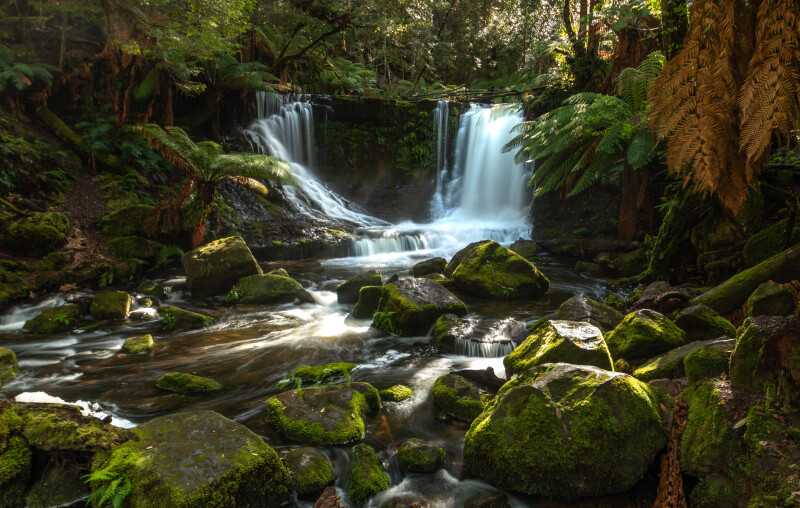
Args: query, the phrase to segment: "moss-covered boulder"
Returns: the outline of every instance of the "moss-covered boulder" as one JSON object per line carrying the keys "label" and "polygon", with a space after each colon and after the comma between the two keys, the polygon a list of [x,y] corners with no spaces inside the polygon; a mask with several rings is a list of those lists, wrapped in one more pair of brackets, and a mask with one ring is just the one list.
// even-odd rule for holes
{"label": "moss-covered boulder", "polygon": [[174,331],[190,329],[199,329],[210,325],[215,320],[212,317],[195,312],[189,311],[172,306],[162,306],[157,308],[157,312],[166,321],[165,330]]}
{"label": "moss-covered boulder", "polygon": [[243,304],[262,304],[289,303],[297,301],[301,303],[313,303],[315,299],[294,279],[286,276],[271,274],[258,274],[242,278],[237,281],[235,286],[239,295],[238,301]]}
{"label": "moss-covered boulder", "polygon": [[398,448],[397,457],[400,468],[404,473],[410,473],[431,474],[444,467],[445,460],[446,456],[444,448],[439,445],[421,440],[422,439],[413,438],[403,441]]}
{"label": "moss-covered boulder", "polygon": [[148,236],[145,225],[147,219],[154,207],[149,205],[133,205],[108,213],[99,219],[98,224],[101,230],[105,236],[114,237],[143,236]]}
{"label": "moss-covered boulder", "polygon": [[32,453],[22,433],[25,423],[23,419],[15,412],[0,406],[0,506],[7,507],[13,507],[22,506],[28,487],[28,481],[31,473],[32,463]]}
{"label": "moss-covered boulder", "polygon": [[19,370],[18,362],[15,353],[11,350],[6,348],[0,347],[0,389],[5,382],[14,377]]}
{"label": "moss-covered boulder", "polygon": [[346,281],[337,288],[337,299],[340,304],[352,304],[357,302],[361,288],[368,286],[383,286],[383,278],[380,272],[376,270],[370,270]]}
{"label": "moss-covered boulder", "polygon": [[693,305],[680,311],[676,317],[674,322],[685,334],[687,342],[712,340],[724,336],[731,337],[735,336],[736,330],[732,323],[726,319],[722,317],[715,311],[709,307],[702,305]]}
{"label": "moss-covered boulder", "polygon": [[586,322],[599,328],[604,334],[612,330],[622,322],[624,316],[616,310],[606,305],[586,297],[585,295],[580,294],[572,297],[559,306],[557,311],[545,317],[544,319],[564,321]]}
{"label": "moss-covered boulder", "polygon": [[732,426],[726,417],[726,406],[725,383],[718,381],[707,381],[687,387],[682,394],[688,405],[688,414],[686,426],[682,435],[680,453],[682,471],[693,476],[704,476],[715,471],[726,462],[736,441]]}
{"label": "moss-covered boulder", "polygon": [[295,490],[299,498],[313,500],[317,498],[327,486],[333,484],[335,478],[332,463],[326,454],[316,448],[307,447],[292,449],[283,458],[284,463],[290,473]]}
{"label": "moss-covered boulder", "polygon": [[[179,507],[280,506],[291,499],[292,485],[289,473],[273,450],[257,435],[245,427],[212,411],[198,410],[155,418],[133,429],[135,437],[94,463],[94,470],[102,470],[130,480],[132,488],[125,501],[129,506],[156,507],[170,506]],[[93,484],[92,488],[97,489],[101,485]]]}
{"label": "moss-covered boulder", "polygon": [[455,255],[445,269],[445,275],[452,277],[454,286],[460,290],[478,297],[490,299],[511,299],[534,298],[542,296],[549,287],[549,280],[531,263],[523,257],[493,241],[488,240],[471,244]]}
{"label": "moss-covered boulder", "polygon": [[681,377],[685,375],[685,371],[684,362],[685,358],[697,350],[716,343],[731,341],[731,339],[717,339],[713,340],[692,342],[669,351],[649,360],[645,363],[633,371],[633,376],[642,381],[647,382],[657,379],[661,379],[666,378],[673,379]]}
{"label": "moss-covered boulder", "polygon": [[[742,250],[742,258],[746,267],[752,267],[777,254],[783,250],[783,245],[786,233],[788,221],[785,219],[753,234],[745,243]],[[797,229],[795,227],[791,237],[794,244],[800,239]]]}
{"label": "moss-covered boulder", "polygon": [[142,294],[155,297],[159,299],[165,299],[167,295],[166,290],[164,286],[156,282],[148,280],[144,280],[137,286],[136,291]]}
{"label": "moss-covered boulder", "polygon": [[507,375],[520,374],[533,367],[546,363],[570,363],[580,365],[590,365],[613,371],[613,364],[608,347],[599,328],[587,323],[568,321],[543,321],[524,342],[514,349],[504,360]]}
{"label": "moss-covered boulder", "polygon": [[353,502],[358,504],[362,504],[371,497],[380,492],[387,489],[389,485],[389,478],[383,470],[382,466],[375,452],[371,447],[364,444],[358,444],[353,449],[353,467],[351,471],[348,493]]}
{"label": "moss-covered boulder", "polygon": [[150,352],[153,350],[155,343],[151,334],[147,334],[142,336],[126,338],[122,346],[122,353],[134,354]]}
{"label": "moss-covered boulder", "polygon": [[442,257],[435,257],[415,264],[410,270],[410,274],[415,277],[422,277],[431,274],[439,274],[443,273],[448,261]]}
{"label": "moss-covered boulder", "polygon": [[34,212],[30,216],[18,219],[10,224],[7,231],[6,240],[8,246],[17,250],[36,255],[44,255],[57,250],[65,245],[70,228],[68,219],[62,214],[55,212]]}
{"label": "moss-covered boulder", "polygon": [[494,395],[489,389],[459,375],[453,374],[448,374],[438,377],[432,389],[432,393],[435,406],[440,410],[440,418],[452,418],[470,423],[483,411]]}
{"label": "moss-covered boulder", "polygon": [[110,291],[96,294],[92,300],[90,310],[91,315],[98,320],[118,320],[125,319],[130,311],[131,301],[131,297],[127,292],[121,291]]}
{"label": "moss-covered boulder", "polygon": [[491,357],[501,357],[505,356],[527,337],[528,333],[524,323],[512,318],[492,318],[473,315],[461,318],[453,314],[445,314],[435,321],[433,332],[433,345],[438,352],[470,356]]}
{"label": "moss-covered boulder", "polygon": [[789,318],[773,316],[760,316],[746,319],[744,323],[737,332],[736,344],[730,358],[729,375],[732,386],[738,389],[750,391],[760,390],[763,386],[763,379],[756,375],[759,362],[764,345],[773,334],[789,322]]}
{"label": "moss-covered boulder", "polygon": [[187,373],[171,372],[163,375],[156,381],[156,386],[161,389],[183,394],[210,392],[222,389],[222,384],[214,379],[208,378]]}
{"label": "moss-covered boulder", "polygon": [[349,378],[350,372],[358,365],[348,362],[335,362],[331,363],[313,366],[304,365],[297,368],[291,373],[290,378],[293,380],[299,380],[302,384],[327,383],[344,378]]}
{"label": "moss-covered boulder", "polygon": [[227,294],[236,282],[241,278],[262,273],[261,269],[243,239],[237,235],[210,242],[187,253],[182,258],[182,262],[186,275],[187,285],[193,296],[202,297]]}
{"label": "moss-covered boulder", "polygon": [[467,313],[466,305],[449,291],[439,284],[429,279],[422,278],[405,277],[384,286],[378,309],[373,317],[373,326],[379,329],[404,336],[425,335],[440,316],[448,313],[462,316]]}
{"label": "moss-covered boulder", "polygon": [[623,321],[605,337],[612,358],[624,358],[629,361],[648,358],[658,354],[680,346],[685,343],[685,333],[662,314],[648,309],[642,309],[626,315]]}
{"label": "moss-covered boulder", "polygon": [[792,315],[795,308],[793,291],[787,286],[770,282],[766,282],[758,286],[748,299],[746,305],[746,314],[749,317],[764,316],[785,316]]}
{"label": "moss-covered boulder", "polygon": [[509,247],[509,249],[526,259],[532,262],[537,252],[537,245],[535,241],[531,240],[526,240],[519,238],[518,240],[512,243]]}
{"label": "moss-covered boulder", "polygon": [[359,291],[358,298],[352,312],[352,316],[357,319],[366,319],[371,318],[378,309],[383,290],[383,286],[364,286]]}
{"label": "moss-covered boulder", "polygon": [[613,265],[622,277],[633,277],[642,273],[648,268],[649,258],[646,248],[641,248],[622,255],[613,260]]}
{"label": "moss-covered boulder", "polygon": [[4,307],[10,300],[28,295],[31,288],[26,280],[22,278],[21,273],[14,270],[5,268],[0,264],[0,307]]}
{"label": "moss-covered boulder", "polygon": [[79,307],[75,303],[62,306],[56,307],[46,309],[33,318],[24,323],[22,330],[29,333],[46,334],[65,332],[73,329],[78,325],[79,315]]}
{"label": "moss-covered boulder", "polygon": [[382,401],[399,402],[409,399],[413,397],[413,391],[409,387],[402,385],[394,385],[394,386],[379,391],[379,395]]}
{"label": "moss-covered boulder", "polygon": [[497,396],[471,425],[464,442],[464,458],[471,471],[499,487],[523,493],[558,497],[595,496],[626,491],[640,479],[666,442],[659,406],[666,396],[628,375],[603,370],[595,367],[566,364],[547,364],[532,369],[503,386]]}
{"label": "moss-covered boulder", "polygon": [[134,258],[150,261],[154,260],[163,244],[155,241],[140,237],[134,236],[112,238],[108,242],[109,249],[114,257],[123,260]]}
{"label": "moss-covered boulder", "polygon": [[706,378],[711,378],[718,377],[727,372],[730,360],[735,344],[735,339],[722,339],[706,343],[696,349],[686,356],[683,361],[685,371],[687,379],[690,384]]}
{"label": "moss-covered boulder", "polygon": [[303,443],[329,445],[345,444],[357,441],[364,437],[364,418],[381,407],[377,390],[368,383],[351,383],[294,389],[271,397],[268,402],[268,413],[271,424],[288,439]]}
{"label": "moss-covered boulder", "polygon": [[83,472],[67,464],[62,464],[57,461],[52,461],[48,465],[42,477],[33,483],[27,495],[25,506],[34,507],[51,507],[76,506],[88,497],[91,492],[89,486],[82,478]]}

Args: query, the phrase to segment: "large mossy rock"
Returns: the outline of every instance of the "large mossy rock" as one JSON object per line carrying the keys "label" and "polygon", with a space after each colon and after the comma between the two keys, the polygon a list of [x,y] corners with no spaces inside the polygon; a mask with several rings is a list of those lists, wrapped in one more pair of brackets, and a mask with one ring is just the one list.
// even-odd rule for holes
{"label": "large mossy rock", "polygon": [[377,390],[368,383],[353,383],[294,389],[271,397],[268,402],[268,411],[271,424],[287,438],[302,443],[329,445],[345,444],[361,440],[364,436],[364,418],[381,407]]}
{"label": "large mossy rock", "polygon": [[273,450],[257,435],[245,427],[212,411],[200,410],[158,417],[133,429],[135,438],[115,449],[103,460],[96,461],[93,469],[115,473],[131,481],[132,488],[125,502],[131,506],[154,507],[179,507],[280,506],[291,499],[292,486],[289,473]]}
{"label": "large mossy rock", "polygon": [[[752,267],[777,254],[782,251],[787,228],[787,220],[785,219],[755,233],[746,241],[742,249],[742,258],[746,267]],[[795,227],[792,236],[792,243],[796,243],[800,239],[800,235]]]}
{"label": "large mossy rock", "polygon": [[579,294],[572,297],[559,306],[557,311],[545,317],[545,319],[552,320],[586,322],[597,327],[604,333],[611,331],[622,322],[624,316],[615,309]]}
{"label": "large mossy rock", "polygon": [[642,273],[648,268],[649,258],[646,248],[641,248],[622,255],[614,259],[613,262],[614,268],[624,277],[633,277]]}
{"label": "large mossy rock", "polygon": [[613,364],[608,347],[599,328],[587,323],[568,321],[543,321],[535,328],[527,339],[504,358],[507,376],[523,373],[532,367],[547,363],[570,363],[580,365],[589,365],[613,371]]}
{"label": "large mossy rock", "polygon": [[410,270],[410,274],[415,277],[422,277],[431,274],[440,274],[444,272],[448,261],[442,257],[436,257],[415,264]]}
{"label": "large mossy rock", "polygon": [[298,380],[303,384],[310,384],[329,383],[335,380],[349,377],[350,373],[357,365],[349,362],[335,362],[331,363],[313,366],[304,365],[297,368],[290,374],[290,378],[296,382]]}
{"label": "large mossy rock", "polygon": [[328,485],[333,484],[335,478],[332,463],[326,454],[316,448],[306,447],[293,449],[283,457],[284,462],[291,475],[295,490],[300,499],[316,499]]}
{"label": "large mossy rock", "polygon": [[683,472],[695,476],[704,476],[717,470],[729,457],[736,440],[733,429],[726,417],[726,398],[725,393],[727,385],[719,381],[706,381],[686,388],[682,394],[688,405],[688,419],[681,438],[681,468]]}
{"label": "large mossy rock", "polygon": [[226,294],[240,278],[259,274],[263,272],[243,239],[238,235],[210,242],[187,253],[182,258],[182,262],[187,278],[187,285],[193,296],[202,297]]}
{"label": "large mossy rock", "polygon": [[121,349],[123,353],[132,354],[145,353],[150,352],[153,350],[155,343],[151,334],[147,334],[142,336],[127,338],[124,342]]}
{"label": "large mossy rock", "polygon": [[148,236],[146,230],[145,224],[147,219],[154,207],[149,205],[133,205],[109,213],[100,218],[98,223],[104,235],[111,237]]}
{"label": "large mossy rock", "polygon": [[735,346],[735,339],[721,339],[705,344],[693,351],[683,359],[683,363],[688,382],[691,384],[703,379],[719,377],[728,370],[731,355]]}
{"label": "large mossy rock", "polygon": [[145,295],[155,297],[159,299],[166,299],[167,295],[166,288],[162,284],[152,281],[148,280],[144,280],[137,286],[136,291]]}
{"label": "large mossy rock", "polygon": [[437,319],[433,331],[433,347],[440,353],[444,353],[486,357],[502,357],[508,354],[516,345],[521,343],[529,333],[523,322],[510,318],[494,318],[478,316],[470,316],[461,318],[453,314],[446,314]]}
{"label": "large mossy rock", "polygon": [[235,284],[239,294],[239,303],[246,304],[261,304],[290,303],[296,301],[303,303],[313,303],[314,299],[296,280],[287,276],[272,274],[258,274],[239,279]]}
{"label": "large mossy rock", "polygon": [[518,240],[512,243],[509,247],[509,249],[526,259],[532,261],[536,255],[537,251],[537,245],[535,241],[531,240],[526,240],[519,238]]}
{"label": "large mossy rock", "polygon": [[121,320],[126,318],[130,310],[131,302],[131,297],[127,292],[121,291],[109,291],[96,294],[92,300],[90,308],[91,315],[97,320]]}
{"label": "large mossy rock", "polygon": [[464,458],[471,471],[497,486],[522,493],[558,497],[595,496],[626,491],[640,479],[666,442],[659,406],[666,396],[630,376],[592,367],[567,364],[547,364],[530,370],[502,387],[497,396],[471,425],[464,442]]}
{"label": "large mossy rock", "polygon": [[79,315],[79,307],[75,303],[62,306],[56,307],[46,309],[33,318],[24,323],[22,330],[26,332],[40,334],[48,334],[64,332],[74,329],[78,325]]}
{"label": "large mossy rock", "polygon": [[701,305],[695,305],[686,308],[680,311],[674,321],[676,326],[685,332],[687,342],[711,340],[724,336],[731,337],[735,336],[736,330],[732,323],[726,319],[722,317],[715,311],[709,307]]}
{"label": "large mossy rock", "polygon": [[340,304],[352,304],[357,302],[361,288],[368,286],[383,286],[383,278],[380,272],[375,270],[371,270],[346,281],[337,288],[337,299]]}
{"label": "large mossy rock", "polygon": [[65,245],[69,231],[69,220],[63,215],[56,212],[34,212],[30,216],[18,219],[9,225],[6,237],[7,245],[14,249],[41,256],[57,250]]}
{"label": "large mossy rock", "polygon": [[763,348],[768,339],[777,331],[788,323],[790,318],[773,316],[761,316],[746,319],[743,325],[737,332],[736,344],[730,359],[729,372],[731,384],[734,388],[749,391],[759,391],[763,386],[763,379],[756,375]]}
{"label": "large mossy rock", "polygon": [[357,319],[366,319],[371,318],[378,309],[383,290],[383,286],[365,286],[360,289],[357,300],[352,312],[352,316]]}
{"label": "large mossy rock", "polygon": [[647,362],[636,369],[632,375],[641,381],[648,382],[653,380],[666,378],[673,379],[681,377],[685,375],[685,369],[684,364],[685,358],[703,347],[719,343],[732,344],[732,339],[724,339],[718,339],[692,342],[671,350],[647,361]]}
{"label": "large mossy rock", "polygon": [[411,438],[402,442],[398,448],[397,455],[399,466],[402,472],[409,473],[430,474],[435,472],[444,466],[446,456],[444,448],[437,444],[428,442],[415,438]]}
{"label": "large mossy rock", "polygon": [[440,409],[440,417],[457,419],[470,423],[481,413],[495,395],[485,387],[471,380],[456,374],[447,374],[437,378],[432,389],[432,393],[435,406]]}
{"label": "large mossy rock", "polygon": [[28,481],[31,474],[32,462],[32,453],[22,433],[25,422],[16,412],[4,409],[0,405],[0,506],[7,507],[22,507],[28,488]]}
{"label": "large mossy rock", "polygon": [[25,506],[34,507],[56,507],[79,506],[91,493],[89,486],[82,477],[83,473],[67,464],[63,464],[53,461],[48,466],[41,478],[33,483],[27,495]]}
{"label": "large mossy rock", "polygon": [[614,359],[623,358],[629,361],[648,358],[658,354],[680,346],[685,343],[685,333],[662,314],[649,309],[642,309],[626,315],[621,324],[605,336],[610,353]]}
{"label": "large mossy rock", "polygon": [[110,239],[108,242],[109,249],[114,256],[119,259],[124,260],[135,258],[150,261],[154,260],[159,251],[165,246],[159,242],[136,236],[128,236]]}
{"label": "large mossy rock", "polygon": [[383,287],[382,295],[376,314],[373,319],[373,326],[380,329],[404,336],[425,335],[439,317],[445,314],[466,315],[467,309],[465,304],[441,285],[429,279],[423,278],[404,277]]}
{"label": "large mossy rock", "polygon": [[353,449],[354,456],[353,463],[348,490],[348,494],[353,501],[358,504],[362,504],[371,497],[389,487],[389,478],[383,470],[380,461],[375,452],[371,447],[364,444],[358,444]]}
{"label": "large mossy rock", "polygon": [[457,289],[478,297],[490,299],[512,299],[535,298],[542,296],[549,289],[549,280],[531,263],[523,257],[493,241],[488,240],[471,244],[457,253],[446,267],[445,275],[452,278],[454,285]]}
{"label": "large mossy rock", "polygon": [[172,331],[191,329],[199,329],[210,325],[214,320],[214,318],[198,313],[182,309],[172,306],[162,306],[157,308],[157,313],[165,320],[166,324],[165,329]]}
{"label": "large mossy rock", "polygon": [[379,391],[379,395],[382,401],[399,402],[409,399],[413,397],[413,390],[405,385],[393,385],[392,387],[385,389]]}
{"label": "large mossy rock", "polygon": [[156,382],[156,387],[169,391],[184,394],[199,393],[222,390],[222,384],[214,379],[208,378],[187,373],[171,372],[163,375]]}
{"label": "large mossy rock", "polygon": [[14,377],[19,370],[18,362],[15,353],[11,350],[6,348],[0,347],[0,389],[5,382]]}
{"label": "large mossy rock", "polygon": [[746,305],[746,314],[749,317],[764,316],[785,316],[792,315],[795,309],[794,298],[792,290],[787,286],[770,282],[766,282],[758,286],[748,299]]}

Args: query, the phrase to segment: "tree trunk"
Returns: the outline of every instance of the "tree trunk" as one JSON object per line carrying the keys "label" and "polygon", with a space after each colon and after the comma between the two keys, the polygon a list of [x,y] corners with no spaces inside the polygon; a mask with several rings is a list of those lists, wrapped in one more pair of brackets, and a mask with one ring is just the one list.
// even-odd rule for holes
{"label": "tree trunk", "polygon": [[637,171],[630,168],[626,167],[623,173],[623,177],[622,196],[618,221],[618,235],[620,240],[632,241],[636,234],[641,228],[642,222],[642,208],[645,206],[646,198],[647,177],[644,171]]}
{"label": "tree trunk", "polygon": [[62,71],[64,67],[66,47],[67,37],[67,28],[69,16],[65,5],[62,4],[62,20],[61,35],[59,55],[58,66]]}
{"label": "tree trunk", "polygon": [[683,41],[688,30],[688,12],[686,0],[661,0],[663,45],[664,52],[668,59],[672,58],[683,46]]}

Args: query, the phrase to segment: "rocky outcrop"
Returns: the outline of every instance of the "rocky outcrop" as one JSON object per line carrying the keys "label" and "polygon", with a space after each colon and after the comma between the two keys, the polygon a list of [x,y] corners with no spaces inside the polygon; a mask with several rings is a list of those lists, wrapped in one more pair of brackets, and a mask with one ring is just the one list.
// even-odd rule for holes
{"label": "rocky outcrop", "polygon": [[606,342],[613,359],[623,358],[629,361],[648,358],[658,354],[680,346],[685,343],[685,333],[663,315],[654,311],[645,309],[636,311],[626,315],[622,323],[606,336]]}
{"label": "rocky outcrop", "polygon": [[293,449],[286,454],[283,458],[284,463],[290,472],[295,490],[300,499],[315,499],[324,491],[326,487],[334,483],[334,473],[332,463],[326,454],[316,448],[306,447]]}
{"label": "rocky outcrop", "polygon": [[429,279],[423,278],[404,277],[395,282],[384,286],[378,309],[373,318],[373,326],[382,330],[404,336],[425,335],[438,318],[446,313],[464,316],[468,312],[465,304],[441,285]]}
{"label": "rocky outcrop", "polygon": [[40,334],[49,334],[69,331],[77,327],[79,319],[79,307],[75,303],[62,306],[56,307],[46,309],[33,318],[24,323],[22,330],[26,332]]}
{"label": "rocky outcrop", "polygon": [[298,302],[303,303],[314,303],[313,297],[295,280],[287,276],[270,273],[253,275],[239,279],[235,285],[238,295],[238,302],[244,304],[266,304]]}
{"label": "rocky outcrop", "polygon": [[263,273],[243,239],[237,236],[232,236],[210,242],[187,253],[182,258],[183,267],[186,273],[187,285],[193,296],[200,297],[219,295],[225,295],[240,278]]}
{"label": "rocky outcrop", "polygon": [[398,461],[401,471],[408,473],[430,474],[435,472],[444,466],[446,456],[444,448],[438,445],[415,438],[411,438],[402,442],[398,448],[397,455]]}
{"label": "rocky outcrop", "polygon": [[383,286],[383,278],[379,271],[373,270],[359,275],[342,283],[336,290],[337,294],[338,302],[342,304],[352,304],[357,302],[361,288],[368,286]]}

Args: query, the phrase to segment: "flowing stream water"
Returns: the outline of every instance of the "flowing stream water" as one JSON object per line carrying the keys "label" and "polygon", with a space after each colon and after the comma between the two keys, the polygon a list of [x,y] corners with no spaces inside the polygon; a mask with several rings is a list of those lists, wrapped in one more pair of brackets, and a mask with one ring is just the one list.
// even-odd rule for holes
{"label": "flowing stream water", "polygon": [[[391,489],[373,498],[368,505],[378,507],[393,499],[434,507],[460,507],[471,495],[497,491],[491,485],[471,477],[462,462],[462,443],[468,425],[438,420],[430,392],[435,379],[453,369],[492,367],[503,376],[502,357],[482,358],[467,354],[495,355],[508,353],[497,346],[464,346],[463,354],[445,355],[434,353],[428,337],[397,337],[370,328],[370,321],[350,318],[351,306],[338,304],[335,289],[340,282],[369,268],[380,268],[385,275],[404,275],[414,261],[436,255],[450,256],[468,242],[490,238],[507,243],[529,232],[529,196],[525,190],[528,168],[514,163],[512,155],[499,153],[521,115],[514,107],[473,106],[462,115],[452,159],[448,156],[446,127],[439,131],[444,138],[437,181],[437,197],[431,205],[436,219],[427,224],[387,224],[370,216],[330,190],[313,175],[313,135],[310,106],[304,101],[277,102],[259,99],[260,118],[248,129],[255,150],[289,159],[299,185],[287,188],[301,212],[344,220],[368,230],[362,243],[356,245],[352,257],[323,261],[325,281],[308,286],[316,303],[252,306],[200,305],[185,292],[184,280],[177,275],[164,281],[169,293],[162,303],[213,314],[219,319],[209,328],[174,334],[163,332],[161,319],[128,320],[88,332],[37,336],[21,333],[22,324],[46,307],[62,304],[67,295],[56,295],[36,303],[13,306],[0,315],[0,345],[15,350],[22,370],[0,390],[4,396],[40,401],[54,396],[69,402],[83,401],[88,410],[113,414],[115,425],[134,425],[161,415],[189,409],[211,409],[250,427],[281,453],[296,445],[276,433],[266,420],[267,398],[281,391],[276,385],[298,366],[344,361],[358,363],[351,380],[369,382],[379,389],[402,383],[413,389],[414,397],[401,403],[386,403],[378,416],[368,419],[365,442],[376,448],[391,477]],[[557,308],[561,303],[578,292],[599,299],[607,289],[604,282],[575,274],[565,261],[543,255],[537,265],[551,281],[551,289],[542,299],[509,303],[465,300],[473,315],[516,319],[528,324]],[[441,444],[447,452],[447,467],[435,475],[402,477],[393,455],[398,443],[411,436]],[[168,371],[190,372],[221,380],[224,390],[196,396],[167,394],[155,387],[155,380]],[[337,484],[344,498],[351,458],[350,447],[321,447],[331,456],[337,471]],[[123,340],[150,332],[157,343],[152,355],[120,355]],[[653,494],[648,490],[592,506],[639,506]],[[564,502],[511,496],[512,506],[572,506]],[[133,291],[135,316],[154,317],[143,305],[145,299]]]}

